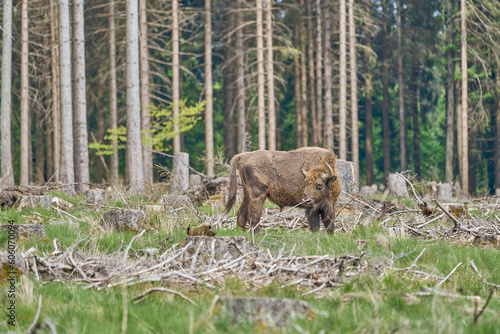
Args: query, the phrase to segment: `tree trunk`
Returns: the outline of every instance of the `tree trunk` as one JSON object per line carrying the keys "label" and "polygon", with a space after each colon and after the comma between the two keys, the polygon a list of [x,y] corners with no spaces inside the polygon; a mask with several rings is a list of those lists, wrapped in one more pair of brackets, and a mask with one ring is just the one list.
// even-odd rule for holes
{"label": "tree trunk", "polygon": [[44,170],[45,163],[44,148],[43,123],[44,124],[41,109],[36,113],[35,132],[35,167],[36,171],[35,172],[35,184],[39,185],[43,185],[45,183]]}
{"label": "tree trunk", "polygon": [[[59,58],[58,37],[58,28],[59,24],[58,16],[56,11],[58,7],[54,4],[54,0],[50,0],[51,31],[51,59],[52,81],[52,112],[53,134],[53,147],[54,169],[54,174],[53,182],[59,182],[60,167],[61,159],[61,111],[60,88]],[[52,178],[52,175],[48,176]]]}
{"label": "tree trunk", "polygon": [[85,61],[84,11],[84,0],[73,0],[72,10],[73,8],[73,48],[72,52],[73,60],[73,98],[74,102],[73,106],[74,132],[74,164],[75,170],[76,192],[82,194],[89,189],[89,162],[87,124],[86,80]]}
{"label": "tree trunk", "polygon": [[339,39],[340,37],[339,46],[339,72],[340,76],[339,87],[340,91],[339,109],[339,157],[343,160],[347,160],[347,133],[346,129],[347,123],[347,106],[346,87],[347,83],[346,74],[347,69],[346,66],[346,7],[345,0],[340,0],[339,19]]}
{"label": "tree trunk", "polygon": [[49,110],[46,115],[45,124],[45,138],[46,142],[45,147],[45,164],[46,176],[47,180],[53,180],[52,177],[54,172],[53,159],[53,143],[52,139],[53,133],[53,124],[50,112]]}
{"label": "tree trunk", "polygon": [[245,65],[243,49],[243,26],[241,8],[241,0],[238,0],[237,5],[238,5],[238,9],[236,13],[236,46],[237,68],[237,97],[238,119],[238,152],[240,153],[246,151],[246,129],[245,106]]}
{"label": "tree trunk", "polygon": [[322,40],[322,34],[321,11],[321,0],[316,0],[316,20],[317,24],[316,45],[316,96],[317,108],[315,121],[317,130],[315,134],[314,141],[314,146],[322,146],[322,128],[323,104],[322,66],[323,61]]}
{"label": "tree trunk", "polygon": [[[115,6],[112,0],[109,5],[109,76],[110,84],[109,94],[110,114],[109,127],[112,131],[117,129],[117,92],[116,69],[116,51],[115,28]],[[115,186],[119,183],[118,158],[118,153],[113,153],[110,157],[110,172],[109,181],[111,185]],[[117,146],[117,140],[114,140],[110,143],[116,148]]]}
{"label": "tree trunk", "polygon": [[497,111],[495,115],[495,137],[494,141],[495,145],[494,158],[494,168],[495,190],[500,188],[500,111],[500,76],[499,69],[497,69],[496,81],[497,99]]}
{"label": "tree trunk", "polygon": [[[459,172],[460,176],[461,176],[463,172],[462,169],[463,165],[462,164],[462,153],[463,153],[461,148],[462,146],[462,119],[461,115],[462,107],[462,100],[457,98],[456,113],[457,137],[457,148],[458,168]],[[457,80],[455,84],[457,84],[455,88],[457,96],[462,93],[461,92],[461,80]],[[457,67],[455,71],[459,70],[458,68],[460,65],[459,66],[457,62]]]}
{"label": "tree trunk", "polygon": [[11,94],[12,70],[11,66],[12,62],[12,0],[4,0],[3,13],[3,28],[2,51],[1,105],[1,125],[0,129],[1,135],[0,152],[1,150],[1,159],[0,188],[15,186],[12,158],[11,129]]}
{"label": "tree trunk", "polygon": [[127,0],[126,7],[127,18],[126,31],[127,49],[126,56],[127,60],[126,73],[127,84],[126,95],[127,117],[127,132],[126,155],[126,178],[130,193],[135,195],[144,193],[144,185],[142,159],[141,132],[140,134],[141,124],[140,91],[139,59],[138,22],[137,12],[138,14],[138,7],[137,0]]}
{"label": "tree trunk", "polygon": [[[300,54],[301,86],[301,108],[302,130],[302,145],[300,146],[307,147],[308,145],[308,117],[307,80],[306,50],[306,45],[304,39],[304,34],[300,38],[301,56]],[[301,0],[301,4],[303,4],[303,0]]]}
{"label": "tree trunk", "polygon": [[228,161],[236,154],[236,134],[234,106],[235,100],[234,94],[235,90],[234,81],[235,83],[235,70],[234,61],[232,60],[233,52],[233,40],[230,38],[224,49],[224,53],[225,65],[223,69],[224,103],[224,132],[225,156]]}
{"label": "tree trunk", "polygon": [[446,175],[445,179],[447,184],[453,182],[453,153],[454,131],[454,110],[455,106],[454,91],[454,53],[451,47],[453,44],[454,34],[453,30],[452,7],[451,0],[447,0],[447,11],[448,17],[446,31],[446,38],[447,50],[446,54],[447,58],[447,106],[446,113],[447,117],[446,119],[447,123],[446,150],[446,163],[445,165]]}
{"label": "tree trunk", "polygon": [[274,85],[274,74],[273,51],[273,39],[272,6],[272,0],[265,0],[266,20],[266,39],[267,61],[267,77],[268,109],[268,144],[269,150],[276,150],[276,127],[277,129],[276,120],[275,102]]}
{"label": "tree trunk", "polygon": [[356,59],[357,53],[356,49],[357,45],[355,28],[354,7],[354,0],[349,0],[348,4],[349,8],[349,25],[350,65],[350,74],[351,96],[351,140],[352,160],[358,171],[359,171],[359,141],[358,118],[358,108],[357,85],[357,63]]}
{"label": "tree trunk", "polygon": [[[105,79],[104,70],[100,69],[98,73],[98,79],[97,106],[97,142],[104,142],[105,130],[105,94],[106,84]],[[96,179],[97,183],[101,183],[105,182],[105,165],[103,161],[104,157],[102,156],[94,155],[95,162],[96,168]]]}
{"label": "tree trunk", "polygon": [[372,75],[370,71],[366,75],[366,103],[365,101],[366,109],[365,129],[366,141],[366,181],[367,185],[372,185],[374,180],[373,177],[373,134],[372,111]]}
{"label": "tree trunk", "polygon": [[[172,0],[172,62],[172,88],[173,116],[174,120],[178,120],[179,116],[180,85],[179,74],[179,66],[180,68],[179,59],[180,55],[179,48],[179,11],[178,0]],[[175,135],[173,139],[173,152],[174,156],[178,156],[181,150],[181,140],[179,132],[179,125],[178,121],[174,121],[174,126],[173,126]]]}
{"label": "tree trunk", "polygon": [[71,73],[71,56],[70,33],[70,13],[68,0],[59,0],[59,34],[60,66],[61,113],[61,152],[60,175],[60,180],[65,186],[64,191],[70,194],[74,194],[75,190],[74,160],[73,131],[73,117],[72,113],[73,109],[72,102],[71,86],[72,82]]}
{"label": "tree trunk", "polygon": [[[385,16],[383,24],[383,35],[384,41],[382,55],[382,78],[383,100],[382,104],[383,132],[383,142],[384,152],[383,156],[384,164],[384,182],[387,182],[387,179],[391,171],[390,128],[389,107],[388,77],[389,72],[387,39],[389,38],[388,33],[388,19],[386,14]],[[387,2],[384,0],[382,6],[383,13],[387,13]]]}
{"label": "tree trunk", "polygon": [[331,45],[330,43],[331,39],[330,22],[329,1],[324,1],[324,25],[325,35],[324,39],[325,69],[325,132],[326,148],[332,150],[334,149],[333,116],[332,86],[332,75],[331,52]]}
{"label": "tree trunk", "polygon": [[316,120],[317,116],[317,108],[315,80],[314,54],[313,37],[312,12],[311,0],[306,0],[307,14],[307,20],[308,44],[307,48],[308,54],[307,54],[309,70],[309,83],[310,93],[309,93],[311,104],[311,111],[310,115],[312,132],[312,141],[314,145],[316,142],[316,138],[318,130]]}
{"label": "tree trunk", "polygon": [[30,138],[29,115],[29,64],[28,45],[29,41],[28,22],[28,0],[22,0],[22,30],[21,41],[22,45],[21,54],[21,106],[20,110],[21,118],[20,151],[20,185],[28,186],[30,182],[29,180],[31,172],[31,163],[29,159],[29,144]]}
{"label": "tree trunk", "polygon": [[205,134],[207,173],[208,176],[214,176],[214,159],[213,126],[213,97],[212,74],[212,40],[211,36],[212,32],[211,19],[211,0],[205,0],[205,95],[206,99],[205,116]]}
{"label": "tree trunk", "polygon": [[257,67],[258,81],[257,85],[258,91],[258,144],[259,149],[266,149],[265,126],[265,86],[264,63],[263,36],[263,19],[262,0],[256,0],[256,9],[257,17],[256,21],[257,41],[256,40],[257,48]]}
{"label": "tree trunk", "polygon": [[144,177],[144,181],[148,183],[153,183],[153,168],[151,147],[147,142],[150,136],[149,131],[151,127],[150,122],[150,94],[149,71],[149,67],[148,34],[146,0],[139,0],[139,18],[140,40],[140,77],[141,119],[141,129],[143,133],[142,137],[146,137],[145,144],[143,140],[142,151]]}
{"label": "tree trunk", "polygon": [[404,56],[402,46],[402,41],[403,27],[404,23],[402,19],[403,12],[404,8],[401,2],[403,0],[397,0],[397,38],[398,60],[398,82],[399,104],[400,137],[400,165],[401,171],[405,171],[408,169],[407,148],[407,127],[406,123],[405,100],[404,101],[405,95],[404,86],[405,88],[404,77],[403,58]]}
{"label": "tree trunk", "polygon": [[[298,148],[302,147],[302,112],[301,89],[300,64],[300,56],[297,54],[294,58],[294,94],[295,114],[296,136],[296,147]],[[299,28],[296,26],[293,31],[294,35],[294,44],[298,46],[300,37]]]}
{"label": "tree trunk", "polygon": [[462,121],[462,143],[461,147],[462,153],[462,171],[464,171],[461,176],[462,186],[462,190],[464,194],[467,194],[469,187],[468,172],[468,119],[468,96],[467,73],[467,39],[466,16],[466,0],[461,0],[461,53],[462,75],[462,111],[461,115]]}
{"label": "tree trunk", "polygon": [[[415,64],[412,72],[410,85],[411,89],[411,93],[412,103],[413,122],[414,160],[414,167],[416,175],[417,180],[421,181],[420,160],[420,156],[419,133],[419,118],[418,95],[418,86],[417,82],[418,78],[418,72],[417,65]],[[416,62],[416,60],[413,61]]]}
{"label": "tree trunk", "polygon": [[468,167],[468,177],[469,183],[468,194],[476,194],[477,180],[476,176],[477,164],[477,153],[475,150],[475,145],[477,134],[471,133],[471,136],[469,136],[468,151],[469,162]]}

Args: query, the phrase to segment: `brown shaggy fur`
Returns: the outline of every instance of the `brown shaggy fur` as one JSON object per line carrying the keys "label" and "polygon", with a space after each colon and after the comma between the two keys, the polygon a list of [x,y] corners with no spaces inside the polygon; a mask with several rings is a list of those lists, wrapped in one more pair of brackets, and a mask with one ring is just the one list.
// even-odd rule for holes
{"label": "brown shaggy fur", "polygon": [[[332,151],[316,147],[309,147],[287,152],[281,151],[268,151],[262,150],[242,153],[234,156],[231,161],[231,166],[229,186],[229,195],[226,204],[226,214],[232,208],[235,202],[237,189],[237,176],[236,171],[238,167],[243,187],[244,198],[238,212],[237,222],[239,226],[244,228],[248,222],[253,226],[258,225],[266,197],[280,207],[299,205],[306,208],[306,216],[312,230],[317,230],[321,221],[328,230],[332,230],[335,208],[341,190],[340,181],[336,172],[336,156]],[[332,179],[326,180],[321,176],[329,173],[327,162],[334,171]],[[301,171],[301,165],[308,172],[305,178]]]}

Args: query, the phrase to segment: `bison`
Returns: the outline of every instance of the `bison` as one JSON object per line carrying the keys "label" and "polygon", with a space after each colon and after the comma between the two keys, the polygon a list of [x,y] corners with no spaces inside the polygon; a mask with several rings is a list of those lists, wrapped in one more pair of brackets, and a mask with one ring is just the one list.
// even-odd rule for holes
{"label": "bison", "polygon": [[333,231],[334,227],[335,209],[341,190],[340,180],[336,171],[336,156],[331,150],[315,147],[308,147],[286,152],[261,150],[237,154],[232,158],[229,179],[229,193],[224,212],[228,213],[235,203],[237,188],[237,178],[236,171],[238,167],[243,188],[244,197],[237,214],[237,225],[244,229],[248,221],[253,228],[258,224],[266,198],[278,205],[281,209],[286,206],[299,206],[305,208],[306,216],[311,230],[319,230],[320,220],[328,231]]}

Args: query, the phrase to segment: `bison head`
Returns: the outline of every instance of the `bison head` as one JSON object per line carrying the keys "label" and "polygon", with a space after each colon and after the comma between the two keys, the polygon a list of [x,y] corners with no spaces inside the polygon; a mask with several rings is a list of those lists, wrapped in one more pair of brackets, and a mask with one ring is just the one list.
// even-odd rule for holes
{"label": "bison head", "polygon": [[334,172],[330,165],[326,162],[326,167],[328,168],[328,172],[325,172],[324,166],[319,166],[314,168],[307,172],[303,169],[303,163],[301,167],[301,171],[305,178],[305,186],[304,191],[303,202],[309,207],[314,207],[323,202],[323,201],[331,196],[330,191],[331,191],[329,186],[338,178],[334,173]]}

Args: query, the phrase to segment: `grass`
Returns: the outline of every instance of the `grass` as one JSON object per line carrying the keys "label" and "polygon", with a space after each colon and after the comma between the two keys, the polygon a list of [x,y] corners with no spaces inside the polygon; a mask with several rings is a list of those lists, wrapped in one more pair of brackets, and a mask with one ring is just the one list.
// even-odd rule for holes
{"label": "grass", "polygon": [[[370,266],[366,273],[351,279],[346,284],[329,290],[325,296],[318,298],[313,294],[303,295],[293,287],[282,287],[278,280],[264,288],[256,288],[234,279],[228,280],[224,286],[217,286],[214,291],[204,287],[194,291],[185,291],[175,286],[166,286],[184,293],[199,305],[195,306],[172,294],[158,292],[148,295],[142,303],[123,302],[156,285],[138,285],[126,288],[116,287],[103,292],[68,283],[56,282],[38,283],[31,277],[24,277],[16,288],[18,326],[14,328],[0,321],[0,332],[10,331],[25,332],[33,320],[37,311],[39,295],[43,296],[40,321],[50,320],[60,333],[116,333],[121,331],[125,307],[127,314],[127,333],[224,333],[275,332],[277,330],[263,327],[254,328],[249,324],[236,325],[221,317],[209,317],[208,311],[215,296],[268,297],[301,299],[307,301],[316,312],[315,319],[299,319],[279,332],[340,333],[402,332],[409,333],[500,333],[500,299],[497,291],[477,323],[473,322],[475,303],[469,296],[481,296],[478,308],[483,306],[491,290],[472,270],[468,261],[473,260],[484,280],[500,285],[500,254],[499,249],[467,246],[445,240],[420,240],[408,237],[391,235],[376,223],[358,224],[351,234],[341,233],[332,235],[301,230],[290,232],[282,228],[255,235],[255,242],[275,252],[283,248],[287,251],[293,250],[295,255],[315,255],[330,254],[337,257],[364,252]],[[92,226],[99,218],[101,213],[76,206],[67,212],[83,221],[78,228],[49,224],[52,219],[62,219],[49,210],[0,211],[0,219],[4,222],[11,219],[20,224],[35,218],[46,225],[47,240],[19,243],[18,253],[35,246],[39,255],[48,254],[53,250],[52,240],[57,237],[60,247],[64,249],[80,238],[90,233],[90,240],[83,250],[92,253],[111,254],[122,244],[128,244],[135,234],[130,232],[117,233],[93,231]],[[157,248],[161,251],[184,239],[185,231],[179,223],[161,214],[154,214],[147,222],[155,229],[135,241],[131,253],[142,248]],[[433,279],[421,279],[404,270],[386,269],[388,261],[394,261],[394,268],[409,268],[421,253],[413,268],[444,278],[460,263],[454,274],[440,286],[438,290],[463,297],[453,298],[438,296],[414,296],[410,295],[436,286],[438,282]],[[247,232],[239,230],[218,230],[218,236],[242,235],[252,239]],[[187,214],[181,217],[185,224],[195,223],[196,219]],[[6,250],[6,237],[1,235],[0,248]],[[2,291],[2,306],[8,302],[6,292]],[[201,208],[200,212],[211,213],[212,208]],[[137,206],[144,204],[135,200]]]}

